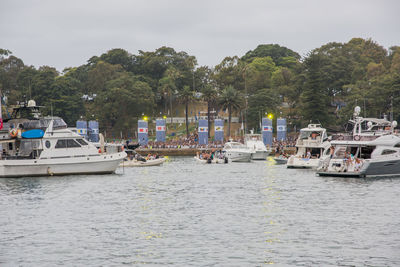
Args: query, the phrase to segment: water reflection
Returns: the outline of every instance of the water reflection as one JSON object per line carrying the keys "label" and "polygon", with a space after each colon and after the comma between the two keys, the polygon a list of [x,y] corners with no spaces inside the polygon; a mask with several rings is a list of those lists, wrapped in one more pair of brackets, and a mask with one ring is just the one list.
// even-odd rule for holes
{"label": "water reflection", "polygon": [[238,164],[206,165],[196,164],[192,158],[174,158],[169,162],[160,167],[136,168],[123,168],[118,175],[57,177],[21,179],[0,179],[0,265],[30,265],[34,266],[75,265],[104,266],[130,264],[197,266],[255,266],[266,265],[289,266],[301,265],[310,266],[364,265],[383,266],[396,266],[400,264],[398,249],[400,219],[398,215],[400,179],[369,180],[317,177],[313,171],[288,169],[271,161]]}

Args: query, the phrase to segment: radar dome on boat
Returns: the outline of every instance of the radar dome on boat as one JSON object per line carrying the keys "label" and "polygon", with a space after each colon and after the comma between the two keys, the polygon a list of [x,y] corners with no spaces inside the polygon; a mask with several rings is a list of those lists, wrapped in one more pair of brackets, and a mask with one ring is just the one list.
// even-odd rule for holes
{"label": "radar dome on boat", "polygon": [[33,100],[29,100],[28,103],[28,105],[26,106],[31,107],[35,107],[36,106],[36,102]]}
{"label": "radar dome on boat", "polygon": [[394,128],[397,127],[398,124],[397,121],[394,120],[392,123],[392,127]]}
{"label": "radar dome on boat", "polygon": [[358,116],[360,114],[361,110],[362,109],[358,106],[356,106],[354,110],[354,113]]}

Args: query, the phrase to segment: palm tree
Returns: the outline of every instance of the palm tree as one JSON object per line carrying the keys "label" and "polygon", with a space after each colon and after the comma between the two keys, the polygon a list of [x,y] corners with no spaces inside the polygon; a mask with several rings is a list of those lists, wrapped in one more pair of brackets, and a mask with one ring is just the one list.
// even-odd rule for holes
{"label": "palm tree", "polygon": [[184,86],[184,87],[179,93],[179,97],[181,101],[185,104],[185,117],[186,131],[187,137],[189,137],[188,120],[188,106],[190,102],[194,100],[194,93],[189,86]]}
{"label": "palm tree", "polygon": [[164,102],[164,108],[166,111],[166,107],[167,95],[169,99],[170,111],[170,115],[171,123],[173,122],[172,117],[173,119],[172,104],[172,100],[177,88],[176,83],[177,79],[181,78],[182,74],[174,67],[168,67],[168,69],[164,72],[163,77],[159,80],[159,84],[158,91],[162,96],[163,94]]}
{"label": "palm tree", "polygon": [[228,109],[228,135],[230,138],[231,134],[231,130],[230,132],[231,126],[231,119],[233,110],[237,110],[241,108],[243,101],[243,97],[238,90],[237,90],[231,86],[227,86],[221,93],[219,96],[218,101],[222,108],[224,109]]}
{"label": "palm tree", "polygon": [[[207,102],[207,111],[208,125],[208,129],[210,129],[210,115],[211,106],[216,100],[218,95],[216,90],[210,85],[208,83],[201,91],[202,95],[202,99],[206,102]],[[210,130],[208,132],[208,137],[210,137]]]}

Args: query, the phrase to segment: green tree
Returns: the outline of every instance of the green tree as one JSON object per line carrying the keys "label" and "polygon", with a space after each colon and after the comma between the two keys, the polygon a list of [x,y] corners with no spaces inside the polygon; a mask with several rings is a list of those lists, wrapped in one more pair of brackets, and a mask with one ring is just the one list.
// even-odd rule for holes
{"label": "green tree", "polygon": [[186,133],[187,137],[189,137],[188,118],[188,109],[189,103],[193,101],[195,99],[194,96],[194,91],[188,86],[184,86],[184,87],[180,92],[179,90],[178,96],[181,101],[185,106],[185,115]]}
{"label": "green tree", "polygon": [[109,63],[103,61],[99,61],[93,68],[88,71],[87,86],[86,84],[87,89],[87,93],[99,93],[105,90],[107,82],[111,80],[115,79],[120,76],[123,71],[122,67],[119,65],[113,65]]}
{"label": "green tree", "polygon": [[280,99],[278,93],[274,90],[270,88],[265,88],[259,90],[254,94],[249,97],[249,113],[248,117],[250,122],[248,126],[256,129],[260,129],[260,123],[262,118],[266,112],[276,114],[277,110],[277,106],[280,104]]}
{"label": "green tree", "polygon": [[219,96],[219,105],[224,109],[228,109],[228,137],[232,136],[231,135],[231,123],[232,113],[234,110],[238,110],[242,107],[243,103],[243,97],[239,91],[237,90],[232,86],[227,86],[221,93]]}
{"label": "green tree", "polygon": [[288,67],[292,66],[297,63],[300,59],[300,55],[297,53],[285,47],[283,47],[277,44],[263,44],[256,47],[258,48],[249,51],[240,59],[246,62],[251,62],[255,58],[271,57],[275,64],[279,66],[283,66]]}
{"label": "green tree", "polygon": [[[202,95],[202,99],[207,103],[207,113],[208,125],[208,129],[210,129],[210,116],[211,106],[216,102],[218,95],[218,93],[216,89],[212,87],[213,86],[209,84],[205,86],[204,86],[201,91]],[[210,131],[208,131],[208,137],[210,137]]]}
{"label": "green tree", "polygon": [[317,121],[323,124],[330,122],[329,117],[330,99],[327,95],[322,86],[322,78],[321,67],[323,64],[323,57],[315,52],[311,52],[304,62],[305,66],[305,82],[302,94],[301,95],[301,105],[302,115],[305,121]]}
{"label": "green tree", "polygon": [[51,86],[51,92],[48,96],[49,98],[46,104],[46,108],[47,114],[51,114],[51,108],[53,112],[53,115],[62,117],[68,125],[75,125],[75,123],[80,117],[80,116],[85,114],[85,111],[82,100],[79,93],[80,83],[81,82],[74,78],[63,76],[55,78],[55,79]]}

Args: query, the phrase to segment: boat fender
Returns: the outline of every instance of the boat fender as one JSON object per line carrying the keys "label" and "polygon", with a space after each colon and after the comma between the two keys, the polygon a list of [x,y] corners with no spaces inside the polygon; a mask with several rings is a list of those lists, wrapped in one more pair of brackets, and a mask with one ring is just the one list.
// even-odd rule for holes
{"label": "boat fender", "polygon": [[16,128],[12,128],[14,129],[11,129],[9,133],[12,138],[13,138],[17,137],[18,133],[18,130]]}
{"label": "boat fender", "polygon": [[207,163],[210,163],[208,164],[212,163],[212,161],[210,157],[207,161]]}
{"label": "boat fender", "polygon": [[355,141],[359,141],[361,138],[361,136],[359,135],[355,135],[354,138]]}
{"label": "boat fender", "polygon": [[53,176],[54,174],[51,170],[49,166],[47,169],[47,171],[48,175]]}
{"label": "boat fender", "polygon": [[3,121],[1,117],[0,120],[0,130],[3,129]]}
{"label": "boat fender", "polygon": [[228,158],[224,158],[224,163],[228,163]]}

